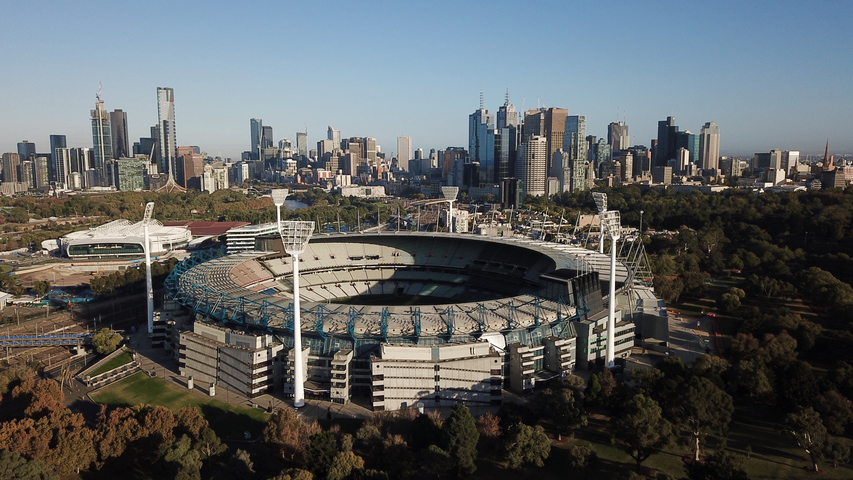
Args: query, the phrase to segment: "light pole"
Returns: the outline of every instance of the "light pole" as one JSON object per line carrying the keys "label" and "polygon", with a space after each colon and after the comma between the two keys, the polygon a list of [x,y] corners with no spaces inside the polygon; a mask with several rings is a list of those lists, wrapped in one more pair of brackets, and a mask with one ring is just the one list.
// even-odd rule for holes
{"label": "light pole", "polygon": [[143,247],[145,255],[146,273],[146,287],[147,309],[147,328],[149,337],[153,335],[153,287],[151,271],[151,260],[149,234],[149,225],[153,215],[154,203],[149,201],[146,205],[143,221],[143,231],[144,235],[143,243]]}
{"label": "light pole", "polygon": [[644,211],[642,210],[640,210],[640,225],[639,232],[641,236],[643,231],[642,228],[642,223]]}
{"label": "light pole", "polygon": [[277,209],[277,228],[280,232],[281,216],[281,208],[284,203],[289,192],[288,189],[271,189],[271,195],[273,202]]}
{"label": "light pole", "polygon": [[314,227],[314,223],[309,221],[288,221],[278,224],[279,232],[285,252],[291,255],[293,268],[293,309],[294,361],[294,408],[303,407],[305,403],[304,392],[304,373],[302,367],[302,350],[300,314],[299,277],[299,254],[303,253],[311,237]]}
{"label": "light pole", "polygon": [[603,214],[607,209],[607,197],[606,193],[600,192],[593,192],[593,197],[596,204],[599,215],[600,222],[599,223],[600,234],[599,247],[599,253],[604,253],[604,244],[605,228]]}
{"label": "light pole", "polygon": [[616,273],[616,244],[620,236],[620,230],[621,216],[619,211],[605,211],[601,213],[602,224],[610,239],[611,243],[610,262],[610,274],[608,304],[609,305],[608,316],[608,324],[606,362],[608,367],[614,366],[615,348],[615,341],[614,337],[615,325],[615,308],[616,302],[615,295]]}
{"label": "light pole", "polygon": [[443,197],[447,201],[449,205],[448,226],[448,232],[452,233],[454,229],[453,212],[453,203],[458,195],[459,187],[450,187],[446,186],[441,188]]}

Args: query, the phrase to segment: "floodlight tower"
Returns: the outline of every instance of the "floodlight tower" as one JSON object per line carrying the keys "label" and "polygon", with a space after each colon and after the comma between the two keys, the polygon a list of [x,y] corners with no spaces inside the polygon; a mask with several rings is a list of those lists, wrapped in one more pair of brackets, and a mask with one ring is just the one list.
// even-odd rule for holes
{"label": "floodlight tower", "polygon": [[273,202],[277,209],[277,227],[280,231],[281,219],[281,208],[284,203],[289,192],[288,189],[271,189],[271,195]]}
{"label": "floodlight tower", "polygon": [[592,194],[598,210],[600,222],[599,224],[600,234],[599,249],[599,253],[603,253],[604,245],[604,231],[602,219],[602,214],[606,211],[608,206],[607,201],[607,194],[602,192],[593,192]]}
{"label": "floodlight tower", "polygon": [[454,225],[453,218],[453,209],[452,204],[456,199],[459,191],[459,187],[445,186],[441,187],[443,198],[448,202],[449,206],[448,231],[452,233]]}
{"label": "floodlight tower", "polygon": [[154,202],[147,202],[144,215],[142,222],[143,226],[143,248],[145,256],[146,274],[146,287],[147,309],[147,327],[149,336],[153,335],[153,313],[154,309],[152,277],[151,272],[151,260],[149,234],[149,225],[152,219],[154,206]]}
{"label": "floodlight tower", "polygon": [[606,361],[607,367],[612,367],[614,363],[615,338],[614,340],[615,322],[615,310],[616,302],[615,295],[616,273],[616,245],[621,233],[620,228],[621,216],[619,211],[605,211],[601,213],[601,221],[604,228],[611,241],[609,294],[608,301],[609,306],[608,319]]}
{"label": "floodlight tower", "polygon": [[278,224],[279,232],[285,252],[291,255],[293,268],[293,303],[294,373],[293,377],[294,387],[294,408],[303,407],[305,403],[304,394],[304,374],[302,366],[302,353],[299,284],[299,254],[303,253],[313,232],[315,222],[307,221],[288,221]]}

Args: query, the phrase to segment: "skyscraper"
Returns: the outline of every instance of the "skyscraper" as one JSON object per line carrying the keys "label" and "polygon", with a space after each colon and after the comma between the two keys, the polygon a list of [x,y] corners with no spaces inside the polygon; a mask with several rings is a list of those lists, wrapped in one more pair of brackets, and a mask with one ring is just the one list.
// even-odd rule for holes
{"label": "skyscraper", "polygon": [[20,156],[16,153],[10,152],[2,154],[2,166],[3,182],[20,182],[20,174],[19,176],[21,165]]}
{"label": "skyscraper", "polygon": [[[262,132],[261,139],[262,149],[273,148],[275,144],[274,139],[273,128],[270,126],[262,126]],[[263,149],[262,152],[263,155]]]}
{"label": "skyscraper", "polygon": [[25,140],[22,142],[17,143],[17,150],[19,157],[22,162],[26,160],[33,160],[36,155],[36,148],[35,144]]}
{"label": "skyscraper", "polygon": [[658,121],[658,130],[657,143],[654,149],[654,158],[653,160],[654,166],[667,166],[670,159],[674,159],[676,154],[677,146],[677,138],[678,128],[675,124],[674,117],[669,116],[666,121]]}
{"label": "skyscraper", "polygon": [[261,157],[261,151],[262,147],[261,143],[262,129],[262,120],[257,118],[251,118],[250,123],[251,138],[250,142],[250,159],[255,160],[259,160]]}
{"label": "skyscraper", "polygon": [[573,115],[567,117],[565,121],[565,130],[563,138],[563,150],[567,152],[569,156],[569,165],[571,172],[571,181],[569,185],[562,185],[564,191],[576,192],[584,190],[586,186],[586,172],[585,165],[587,161],[588,146],[586,139],[586,119],[585,115]]}
{"label": "skyscraper", "polygon": [[71,160],[70,149],[62,147],[57,147],[53,153],[51,171],[52,176],[51,181],[55,181],[57,185],[62,188],[68,188],[70,184],[71,164]]}
{"label": "skyscraper", "polygon": [[[112,159],[112,148],[110,118],[108,113],[104,107],[104,102],[100,99],[100,89],[96,98],[95,109],[90,112],[91,116],[93,140],[93,155],[91,167],[97,171],[101,182],[107,180],[107,160]],[[38,177],[35,182],[39,182]]]}
{"label": "skyscraper", "polygon": [[[700,140],[699,136],[693,134],[689,131],[677,132],[676,148],[684,148],[689,152],[688,161],[696,166],[695,168],[699,168],[699,154],[700,148],[699,144]],[[677,153],[676,158],[680,158]]]}
{"label": "skyscraper", "polygon": [[338,149],[336,148],[341,148],[341,134],[339,130],[336,130],[329,124],[327,134],[327,139],[332,140],[333,144],[333,148]]}
{"label": "skyscraper", "polygon": [[49,135],[50,148],[49,167],[51,181],[57,181],[57,159],[58,161],[56,150],[58,148],[67,148],[66,135]]}
{"label": "skyscraper", "polygon": [[408,170],[408,163],[412,158],[411,136],[397,136],[397,154],[398,168],[401,170]]}
{"label": "skyscraper", "polygon": [[707,122],[702,128],[700,133],[699,148],[699,163],[702,169],[718,169],[720,135],[718,126],[713,122]]}
{"label": "skyscraper", "polygon": [[110,113],[110,118],[113,152],[112,159],[126,158],[131,156],[131,151],[129,147],[129,143],[127,122],[126,113],[122,109],[117,109]]}
{"label": "skyscraper", "polygon": [[547,151],[547,139],[543,136],[533,135],[525,140],[518,149],[516,175],[523,184],[524,193],[529,195],[536,196],[545,195],[545,189],[546,167],[548,162]]}
{"label": "skyscraper", "polygon": [[304,157],[308,157],[308,136],[307,131],[303,132],[297,132],[296,135],[297,150],[297,154]]}
{"label": "skyscraper", "polygon": [[619,122],[613,122],[609,124],[608,131],[608,143],[610,144],[612,153],[629,148],[630,144],[630,138],[628,134],[628,125],[621,121]]}
{"label": "skyscraper", "polygon": [[511,126],[518,126],[518,114],[514,106],[509,103],[509,94],[507,90],[505,102],[499,109],[497,115],[497,129],[502,129]]}
{"label": "skyscraper", "polygon": [[487,145],[487,137],[490,130],[494,130],[495,126],[495,122],[494,115],[489,113],[483,106],[483,100],[481,94],[480,108],[473,113],[469,115],[469,148],[468,150],[471,162],[479,162],[482,170],[489,167],[487,166],[493,165],[494,147],[494,142],[492,141],[491,154]]}
{"label": "skyscraper", "polygon": [[175,168],[176,150],[177,148],[176,137],[174,95],[173,89],[168,87],[157,87],[158,105],[158,120],[159,134],[158,141],[161,161],[160,172],[168,173],[172,177]]}

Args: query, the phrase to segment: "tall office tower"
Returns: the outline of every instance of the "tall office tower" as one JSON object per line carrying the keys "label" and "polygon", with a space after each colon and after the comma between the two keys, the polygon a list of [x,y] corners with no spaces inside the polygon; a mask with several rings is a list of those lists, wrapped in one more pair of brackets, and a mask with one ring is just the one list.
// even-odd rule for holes
{"label": "tall office tower", "polygon": [[333,140],[326,139],[317,142],[317,150],[319,158],[323,158],[327,155],[331,155],[334,150],[339,150],[341,146],[333,147]]}
{"label": "tall office tower", "polygon": [[52,173],[53,177],[51,180],[56,182],[58,187],[70,188],[71,160],[70,149],[67,148],[57,147],[54,151],[52,163]]}
{"label": "tall office tower", "polygon": [[469,153],[471,162],[479,162],[481,166],[494,163],[490,159],[494,154],[494,147],[489,151],[487,144],[489,131],[495,128],[495,122],[494,115],[489,113],[483,106],[482,93],[481,95],[480,108],[473,113],[469,115]]}
{"label": "tall office tower", "polygon": [[50,146],[50,150],[51,160],[55,161],[54,153],[56,148],[67,148],[67,143],[65,135],[49,135]]}
{"label": "tall office tower", "polygon": [[297,150],[297,154],[304,157],[308,157],[308,145],[307,147],[308,139],[307,129],[305,132],[297,132],[296,135]]}
{"label": "tall office tower", "polygon": [[262,120],[257,118],[252,118],[250,121],[250,131],[251,135],[250,146],[250,160],[259,160],[261,157],[262,141],[261,143],[262,129]]}
{"label": "tall office tower", "polygon": [[603,178],[602,171],[604,167],[611,159],[611,153],[610,146],[604,138],[600,138],[595,146],[595,156],[596,160],[594,166],[594,175],[598,178]]}
{"label": "tall office tower", "polygon": [[547,151],[548,140],[543,136],[534,135],[528,138],[518,149],[517,166],[516,176],[523,184],[524,193],[533,196],[545,195],[546,166],[548,162],[548,149]]}
{"label": "tall office tower", "polygon": [[517,158],[518,140],[518,130],[517,126],[512,124],[496,130],[495,141],[494,168],[494,178],[489,180],[490,183],[499,182],[505,178],[512,177],[515,171]]}
{"label": "tall office tower", "polygon": [[408,163],[412,158],[411,136],[397,136],[397,156],[399,168],[402,170],[408,170]]}
{"label": "tall office tower", "polygon": [[107,178],[107,160],[112,159],[112,148],[110,118],[108,112],[104,109],[104,104],[100,97],[100,90],[96,98],[95,109],[90,112],[91,116],[93,141],[93,156],[91,167],[99,172],[101,182]]}
{"label": "tall office tower", "polygon": [[365,161],[371,165],[375,164],[377,159],[377,154],[378,148],[376,143],[376,139],[371,137],[365,137],[363,140]]}
{"label": "tall office tower", "polygon": [[553,193],[569,192],[571,188],[571,176],[572,170],[569,152],[559,149],[552,157],[549,162],[548,173],[549,178],[557,179],[559,184],[557,190],[553,191],[549,191],[549,195]]}
{"label": "tall office tower", "polygon": [[21,161],[30,160],[34,159],[36,155],[36,148],[35,144],[25,140],[22,142],[17,143],[17,150],[19,157]]}
{"label": "tall office tower", "polygon": [[532,109],[526,111],[524,114],[524,119],[522,127],[522,136],[520,143],[525,143],[527,138],[535,135],[540,136],[545,136],[544,125],[544,111],[539,109]]}
{"label": "tall office tower", "polygon": [[642,177],[651,171],[650,162],[650,151],[644,146],[639,145],[637,146],[633,146],[628,149],[633,155],[633,169],[632,176],[637,177]]}
{"label": "tall office tower", "polygon": [[91,149],[84,147],[79,147],[75,148],[71,148],[70,152],[71,172],[76,172],[82,175],[90,168],[90,160]]}
{"label": "tall office tower", "polygon": [[496,128],[500,130],[510,126],[518,127],[518,114],[514,106],[509,103],[509,94],[507,90],[505,102],[499,109],[497,115],[497,124]]}
{"label": "tall office tower", "polygon": [[34,188],[43,188],[49,186],[49,180],[48,157],[36,157],[33,163],[33,184]]}
{"label": "tall office tower", "polygon": [[568,110],[560,108],[549,108],[545,111],[544,120],[544,131],[548,144],[547,146],[548,150],[547,154],[549,159],[558,149],[563,148],[563,142],[568,114]]}
{"label": "tall office tower", "polygon": [[20,174],[21,164],[20,157],[17,153],[7,152],[2,155],[2,166],[3,182],[20,182]]}
{"label": "tall office tower", "polygon": [[622,182],[628,182],[632,180],[633,168],[633,154],[628,150],[621,150],[619,160],[620,166],[619,177]]}
{"label": "tall office tower", "polygon": [[336,130],[329,124],[327,134],[327,139],[332,141],[335,148],[342,148],[341,143],[341,134],[339,130]]}
{"label": "tall office tower", "polygon": [[159,135],[158,139],[161,165],[160,166],[160,172],[167,173],[172,177],[175,168],[176,150],[177,148],[176,137],[174,97],[174,92],[172,88],[164,87],[157,87],[158,105],[158,119]]}
{"label": "tall office tower", "polygon": [[273,129],[271,126],[262,126],[261,143],[263,149],[273,148],[275,144],[274,140]]}
{"label": "tall office tower", "polygon": [[781,166],[785,171],[787,175],[793,175],[796,171],[797,165],[799,164],[800,152],[798,151],[782,151],[782,157]]}
{"label": "tall office tower", "polygon": [[670,159],[674,159],[676,154],[677,146],[677,138],[678,128],[675,124],[674,117],[669,116],[666,121],[658,121],[658,129],[657,144],[654,150],[654,166],[667,166]]}
{"label": "tall office tower", "polygon": [[110,113],[110,118],[113,152],[112,159],[127,158],[131,156],[131,151],[129,147],[129,142],[126,112],[120,109],[117,109]]}
{"label": "tall office tower", "polygon": [[699,144],[700,140],[699,136],[693,134],[689,131],[685,131],[683,132],[678,132],[676,138],[676,156],[673,158],[681,159],[681,154],[677,152],[679,148],[685,148],[688,152],[688,163],[693,163],[698,169],[700,164],[699,159],[699,154],[700,148]]}
{"label": "tall office tower", "polygon": [[569,191],[574,192],[583,190],[585,186],[585,170],[584,166],[587,161],[588,146],[586,140],[586,119],[585,115],[574,115],[566,117],[565,124],[565,129],[563,137],[563,150],[569,154],[569,166],[572,173],[572,179],[569,185],[565,186]]}
{"label": "tall office tower", "polygon": [[630,145],[630,138],[628,132],[628,125],[621,121],[619,122],[613,122],[609,124],[608,131],[608,144],[610,144],[612,153],[627,149]]}
{"label": "tall office tower", "polygon": [[699,148],[700,153],[699,158],[699,164],[702,169],[718,169],[719,154],[719,146],[720,138],[719,127],[713,122],[707,122],[702,128],[700,133]]}
{"label": "tall office tower", "polygon": [[593,135],[589,135],[586,137],[587,155],[587,161],[590,162],[595,163],[597,159],[596,156],[596,149],[595,147],[597,143],[597,137]]}
{"label": "tall office tower", "polygon": [[[343,140],[341,145],[343,150],[347,151],[353,155],[353,158],[356,163],[356,166],[364,164],[365,160],[365,149],[363,143],[364,139],[359,137],[350,137],[350,138]],[[352,175],[356,174],[354,171]]]}

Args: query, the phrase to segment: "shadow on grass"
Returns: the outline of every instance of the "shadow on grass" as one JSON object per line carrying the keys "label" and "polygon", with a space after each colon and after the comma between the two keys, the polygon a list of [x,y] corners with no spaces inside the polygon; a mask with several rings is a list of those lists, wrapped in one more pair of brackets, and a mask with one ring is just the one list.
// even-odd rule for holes
{"label": "shadow on grass", "polygon": [[221,439],[244,439],[247,431],[252,438],[258,438],[262,433],[264,426],[264,422],[258,419],[252,417],[247,414],[227,410],[215,405],[207,404],[203,404],[198,407],[201,411],[203,416],[207,419],[211,427]]}

